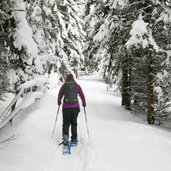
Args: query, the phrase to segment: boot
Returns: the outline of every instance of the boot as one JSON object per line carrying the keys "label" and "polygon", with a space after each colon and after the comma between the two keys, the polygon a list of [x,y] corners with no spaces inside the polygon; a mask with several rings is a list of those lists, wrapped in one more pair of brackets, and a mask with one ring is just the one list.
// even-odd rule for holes
{"label": "boot", "polygon": [[63,135],[63,145],[66,146],[68,145],[68,135]]}
{"label": "boot", "polygon": [[77,146],[78,140],[76,139],[72,139],[71,142],[72,147],[73,146]]}

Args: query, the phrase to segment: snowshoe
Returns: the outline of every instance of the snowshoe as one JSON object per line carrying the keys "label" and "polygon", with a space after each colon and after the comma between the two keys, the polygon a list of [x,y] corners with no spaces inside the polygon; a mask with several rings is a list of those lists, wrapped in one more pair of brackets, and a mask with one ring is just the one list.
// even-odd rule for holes
{"label": "snowshoe", "polygon": [[70,143],[68,139],[68,137],[69,136],[65,135],[63,137],[63,143],[62,141],[63,147],[63,152],[61,152],[65,155],[66,154],[71,154],[71,147]]}
{"label": "snowshoe", "polygon": [[77,139],[73,139],[72,141],[71,139],[71,147],[76,147],[78,143],[78,140]]}
{"label": "snowshoe", "polygon": [[71,154],[71,148],[69,144],[68,145],[64,145],[63,148],[63,153],[62,151],[63,155],[70,154]]}

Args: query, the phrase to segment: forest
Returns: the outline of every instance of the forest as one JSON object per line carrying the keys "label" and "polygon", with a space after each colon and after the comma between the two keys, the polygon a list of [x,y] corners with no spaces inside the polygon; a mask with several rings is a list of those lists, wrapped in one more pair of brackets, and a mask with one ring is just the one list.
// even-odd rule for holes
{"label": "forest", "polygon": [[[24,99],[30,93],[44,93],[48,88],[48,79],[52,73],[56,73],[58,77],[57,80],[62,83],[65,79],[67,73],[73,73],[77,78],[81,73],[88,74],[96,72],[103,77],[104,81],[110,86],[116,85],[121,94],[122,100],[121,107],[137,115],[144,114],[148,123],[159,125],[169,122],[171,117],[171,15],[171,0],[70,0],[0,0],[0,110],[3,111],[5,103],[10,99],[15,99],[11,106],[0,114],[0,124],[2,124],[6,116],[15,111],[18,97]],[[8,118],[7,122],[13,118]],[[36,95],[35,98],[40,98]]]}

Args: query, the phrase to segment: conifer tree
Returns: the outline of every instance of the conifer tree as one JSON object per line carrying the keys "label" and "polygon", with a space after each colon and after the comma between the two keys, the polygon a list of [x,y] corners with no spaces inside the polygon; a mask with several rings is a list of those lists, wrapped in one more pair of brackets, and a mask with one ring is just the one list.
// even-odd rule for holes
{"label": "conifer tree", "polygon": [[13,70],[13,75],[15,78],[15,80],[13,80],[14,89],[15,91],[16,87],[25,82],[33,79],[39,76],[40,75],[44,74],[43,64],[40,58],[38,47],[36,42],[33,38],[33,31],[29,24],[28,20],[27,19],[27,11],[26,6],[27,2],[23,1],[19,1],[15,0],[13,4],[13,7],[14,11],[13,15],[15,19],[15,24],[16,26],[14,30],[11,34],[13,39],[12,41],[13,51],[10,62],[14,69]]}
{"label": "conifer tree", "polygon": [[84,53],[86,57],[86,62],[88,66],[89,70],[95,71],[93,70],[99,70],[99,67],[101,63],[103,67],[103,63],[105,63],[104,58],[103,59],[104,52],[102,51],[106,48],[103,48],[100,50],[101,47],[103,47],[105,41],[102,41],[103,37],[104,38],[102,34],[101,39],[99,39],[99,34],[101,34],[101,27],[104,23],[105,13],[104,7],[105,9],[105,2],[101,1],[97,1],[91,0],[92,1],[87,1],[85,9],[86,18],[85,21],[85,29],[87,34],[86,38],[86,42],[85,46]]}
{"label": "conifer tree", "polygon": [[10,33],[12,30],[14,26],[14,19],[12,16],[12,3],[8,0],[6,1],[1,1],[0,4],[0,100],[4,99],[3,98],[3,94],[9,91],[10,83],[10,82],[8,78],[8,72],[11,66],[10,66],[9,62],[11,53],[10,50]]}
{"label": "conifer tree", "polygon": [[[66,60],[67,61],[68,61],[71,68],[68,70],[70,70],[74,71],[77,76],[77,70],[78,70],[82,67],[83,59],[84,61],[84,56],[82,55],[84,40],[85,34],[83,30],[84,23],[83,22],[83,14],[82,9],[83,11],[82,5],[83,7],[83,1],[79,0],[75,1],[71,0],[66,0],[64,1],[57,1],[57,5],[58,13],[57,15],[59,23],[59,32],[60,36],[62,39],[62,44],[58,40],[57,47],[57,53],[58,51],[60,57],[62,57],[64,61],[63,62],[67,67],[65,68],[68,68]],[[60,50],[59,47],[61,47],[62,51]]]}

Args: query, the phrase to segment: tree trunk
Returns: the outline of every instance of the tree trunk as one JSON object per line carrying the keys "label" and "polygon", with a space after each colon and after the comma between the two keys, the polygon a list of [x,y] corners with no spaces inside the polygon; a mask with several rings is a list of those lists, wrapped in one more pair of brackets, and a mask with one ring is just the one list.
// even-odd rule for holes
{"label": "tree trunk", "polygon": [[151,73],[151,67],[149,63],[147,66],[147,120],[149,124],[153,124],[154,123],[154,119],[153,114],[154,109],[152,105],[153,105],[153,92],[152,79],[153,81]]}
{"label": "tree trunk", "polygon": [[123,105],[126,109],[130,110],[130,102],[129,87],[129,76],[127,66],[126,68],[124,64],[122,67],[122,107]]}

